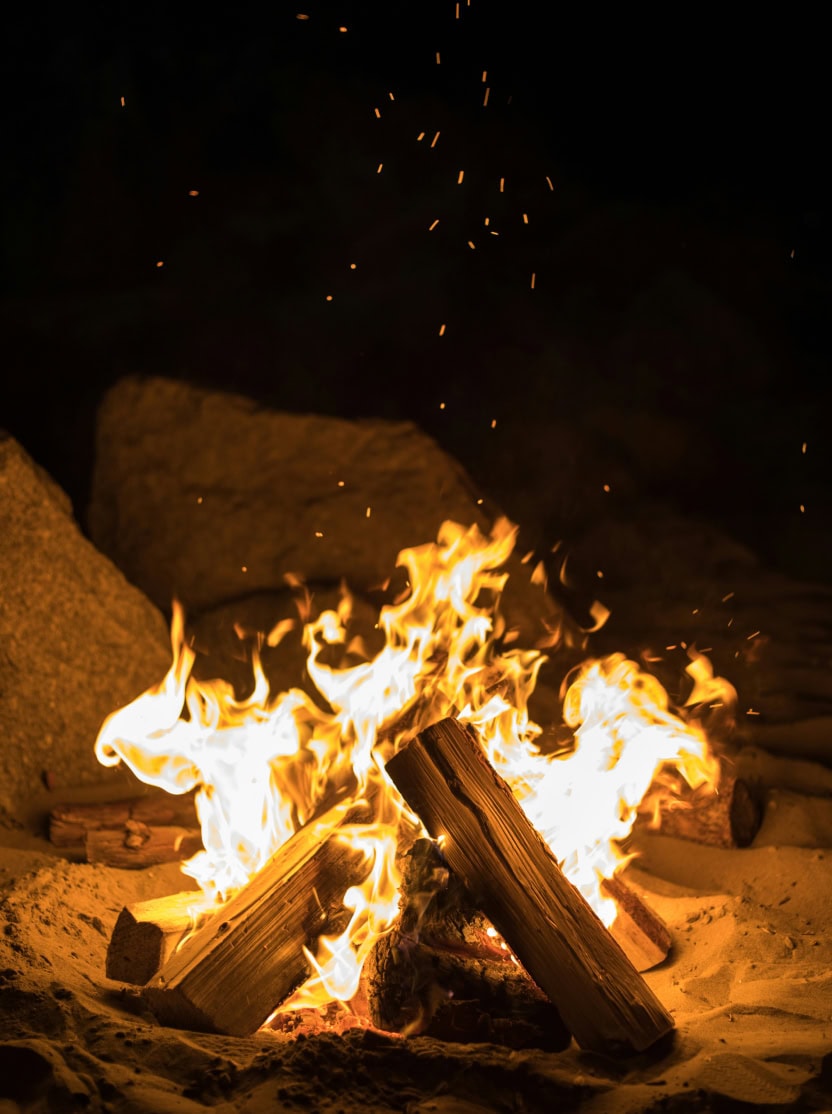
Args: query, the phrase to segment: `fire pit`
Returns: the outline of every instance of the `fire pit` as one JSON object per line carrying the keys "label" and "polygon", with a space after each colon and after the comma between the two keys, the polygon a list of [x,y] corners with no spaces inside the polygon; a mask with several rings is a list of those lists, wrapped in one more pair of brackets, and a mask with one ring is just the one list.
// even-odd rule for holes
{"label": "fire pit", "polygon": [[[740,696],[693,643],[677,648],[675,688],[669,650],[659,663],[593,645],[609,637],[599,608],[590,634],[546,590],[546,564],[517,559],[516,528],[499,515],[488,521],[456,465],[437,480],[436,463],[408,469],[403,490],[417,492],[412,512],[384,466],[361,486],[361,521],[380,523],[355,579],[332,584],[329,534],[357,552],[356,502],[343,522],[332,508],[350,479],[319,468],[320,531],[311,528],[309,498],[268,562],[268,539],[258,535],[251,563],[222,561],[242,544],[259,498],[236,499],[238,522],[213,518],[202,415],[213,406],[244,426],[271,420],[238,400],[204,399],[178,427],[175,451],[201,446],[183,472],[164,466],[169,444],[155,430],[141,472],[129,466],[129,448],[140,444],[142,392],[188,394],[174,384],[124,385],[135,424],[114,437],[115,395],[102,416],[93,536],[114,555],[126,546],[130,576],[153,595],[179,591],[171,622],[172,665],[111,704],[94,747],[111,780],[78,790],[65,775],[47,798],[10,793],[3,852],[2,1061],[9,1099],[116,1110],[221,1108],[253,1111],[296,1103],[317,1109],[489,1110],[523,1109],[746,1109],[748,1104],[822,1110],[828,1080],[830,959],[822,913],[832,894],[827,858],[832,777],[825,765],[752,747]],[[385,578],[371,582],[399,530],[408,538],[432,515],[442,517],[433,536],[399,548]],[[189,543],[202,564],[211,531],[219,531],[213,586],[187,577]],[[49,814],[50,845],[30,825]],[[378,429],[359,431],[363,447],[380,445]],[[250,490],[270,486],[267,461]],[[468,521],[443,514],[467,502]],[[141,515],[159,516],[150,536]]]}

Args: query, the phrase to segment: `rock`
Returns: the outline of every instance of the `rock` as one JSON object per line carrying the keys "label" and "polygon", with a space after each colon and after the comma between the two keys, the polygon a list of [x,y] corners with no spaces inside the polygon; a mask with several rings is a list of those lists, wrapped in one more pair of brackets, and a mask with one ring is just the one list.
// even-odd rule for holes
{"label": "rock", "polygon": [[[249,399],[161,378],[130,377],[117,383],[104,398],[98,414],[96,456],[88,523],[92,538],[154,602],[166,610],[177,597],[190,614],[258,593],[284,588],[287,573],[321,585],[346,579],[355,590],[369,590],[390,577],[401,549],[435,540],[440,524],[448,518],[488,530],[492,520],[463,468],[413,423],[381,420],[353,420],[269,410]],[[509,624],[518,626],[527,644],[564,620],[561,610],[543,590],[529,583],[529,573],[515,558],[505,607]]]}
{"label": "rock", "polygon": [[13,438],[0,434],[0,567],[4,579],[0,615],[0,806],[13,810],[50,783],[55,789],[103,780],[104,772],[94,756],[94,742],[105,716],[162,678],[171,660],[163,617],[84,536],[73,518],[68,498]]}

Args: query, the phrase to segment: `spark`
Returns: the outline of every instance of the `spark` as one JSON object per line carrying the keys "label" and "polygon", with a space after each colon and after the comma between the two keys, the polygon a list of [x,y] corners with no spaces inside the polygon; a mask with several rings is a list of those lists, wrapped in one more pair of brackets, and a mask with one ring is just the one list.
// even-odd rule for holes
{"label": "spark", "polygon": [[554,186],[550,177],[547,175],[546,177],[546,181],[549,187],[550,191],[554,191]]}
{"label": "spark", "polygon": [[487,86],[484,93],[483,103],[483,107],[487,106],[488,104],[490,92],[490,87]]}
{"label": "spark", "polygon": [[377,107],[375,108],[374,109],[374,113],[376,117],[376,118],[380,119],[381,115],[380,111],[378,107]]}
{"label": "spark", "polygon": [[327,294],[325,299],[328,303],[333,301],[333,297],[331,294]]}
{"label": "spark", "polygon": [[604,485],[603,483],[603,488],[604,492],[609,493],[611,489],[609,484],[605,483]]}
{"label": "spark", "polygon": [[440,135],[440,131],[437,130],[430,145],[432,149],[436,144]]}
{"label": "spark", "polygon": [[299,13],[296,15],[296,19],[300,21],[308,21],[310,17],[309,18],[309,14]]}
{"label": "spark", "polygon": [[164,261],[160,260],[156,262],[156,267],[161,269],[164,265]]}
{"label": "spark", "polygon": [[338,481],[337,482],[337,486],[341,488],[345,487],[345,482],[344,480],[340,480]]}
{"label": "spark", "polygon": [[202,504],[203,502],[203,496],[199,495],[201,496],[197,496],[197,500],[196,500],[198,504]]}
{"label": "spark", "polygon": [[391,102],[395,101],[395,99],[394,95],[392,91],[388,91],[388,95]]}
{"label": "spark", "polygon": [[483,84],[485,84],[487,80],[487,70],[483,70],[482,73],[481,80]]}
{"label": "spark", "polygon": [[491,427],[492,429],[496,428],[497,423],[497,419],[495,418],[491,420]]}
{"label": "spark", "polygon": [[191,197],[195,197],[199,196],[199,191],[194,189],[188,191],[188,195]]}
{"label": "spark", "polygon": [[125,97],[121,95],[120,100],[121,107],[125,107],[126,103]]}
{"label": "spark", "polygon": [[800,513],[805,513],[805,505],[800,503],[799,507]]}
{"label": "spark", "polygon": [[243,565],[241,566],[241,570],[243,573],[247,573],[248,569],[249,568],[245,565]]}
{"label": "spark", "polygon": [[457,184],[462,184],[464,177],[464,170],[460,170],[458,175]]}
{"label": "spark", "polygon": [[501,176],[499,183],[499,191],[500,193],[504,193],[505,178]]}
{"label": "spark", "polygon": [[435,55],[436,64],[439,65],[441,64],[441,58],[440,53],[438,50]]}
{"label": "spark", "polygon": [[377,170],[377,174],[381,174],[383,166],[383,162],[378,164]]}
{"label": "spark", "polygon": [[523,223],[527,225],[529,224],[529,220],[527,212],[522,214],[523,222]]}
{"label": "spark", "polygon": [[372,507],[371,506],[367,506],[365,513],[365,517],[369,519],[371,516],[372,511]]}
{"label": "spark", "polygon": [[446,404],[443,400],[441,403],[440,401],[439,408],[440,410],[444,410],[446,408]]}
{"label": "spark", "polygon": [[317,538],[322,538],[323,536],[323,532],[319,531],[315,531],[313,535]]}
{"label": "spark", "polygon": [[352,270],[356,270],[357,266],[357,264],[353,262],[349,264],[349,268]]}
{"label": "spark", "polygon": [[348,29],[346,26],[339,26],[338,30],[339,30],[340,33],[347,33]]}
{"label": "spark", "polygon": [[421,131],[417,137],[417,141],[421,141],[424,137],[425,135],[425,131]]}
{"label": "spark", "polygon": [[801,453],[805,455],[807,451],[807,442],[803,442],[802,445],[801,449]]}
{"label": "spark", "polygon": [[444,323],[440,325],[439,331],[439,335],[440,337],[444,335],[446,327]]}
{"label": "spark", "polygon": [[746,636],[748,640],[751,640],[756,638],[761,634],[760,630],[758,630]]}
{"label": "spark", "polygon": [[427,230],[431,231],[438,225],[439,221],[437,217],[431,224]]}
{"label": "spark", "polygon": [[467,242],[469,247],[471,250],[475,250],[475,244],[470,240]]}
{"label": "spark", "polygon": [[726,603],[734,597],[735,593],[732,591],[723,596],[721,602]]}
{"label": "spark", "polygon": [[530,285],[531,290],[535,289],[536,278],[536,274],[534,271],[531,276]]}

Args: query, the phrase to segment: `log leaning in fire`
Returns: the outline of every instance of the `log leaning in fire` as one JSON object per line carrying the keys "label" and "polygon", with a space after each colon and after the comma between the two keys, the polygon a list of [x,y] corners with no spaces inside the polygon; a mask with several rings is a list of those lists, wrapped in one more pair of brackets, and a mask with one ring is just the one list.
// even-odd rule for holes
{"label": "log leaning in fire", "polygon": [[423,839],[416,842],[403,860],[399,918],[392,930],[377,941],[365,966],[362,982],[372,1022],[383,1030],[469,1043],[490,1042],[516,1048],[534,1047],[557,1052],[568,1045],[571,1038],[555,1007],[514,960],[489,923],[476,909],[462,882],[448,870],[434,842]]}
{"label": "log leaning in fire", "polygon": [[[343,917],[342,899],[347,888],[359,881],[367,870],[362,858],[337,837],[337,829],[344,819],[344,809],[338,806],[294,834],[241,891],[186,940],[142,991],[152,1011],[164,1025],[241,1036],[253,1034],[279,1005],[312,973],[303,952],[304,946],[312,948],[320,934],[340,931]],[[357,818],[353,809],[347,820]]]}
{"label": "log leaning in fire", "polygon": [[463,879],[476,902],[541,989],[549,996],[581,1048],[614,1054],[645,1051],[674,1029],[670,1016],[580,894],[563,875],[550,849],[531,825],[510,790],[488,762],[476,736],[454,720],[446,719],[425,730],[388,761],[386,771],[433,838],[437,839],[450,868]]}

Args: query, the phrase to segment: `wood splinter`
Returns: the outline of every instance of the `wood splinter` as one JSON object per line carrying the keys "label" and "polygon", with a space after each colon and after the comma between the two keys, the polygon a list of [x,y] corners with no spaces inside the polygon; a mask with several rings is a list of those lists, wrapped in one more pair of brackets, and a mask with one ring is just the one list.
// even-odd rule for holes
{"label": "wood splinter", "polygon": [[489,763],[475,734],[451,718],[425,729],[386,763],[387,773],[439,845],[449,866],[465,883],[476,902],[541,989],[547,994],[581,1048],[615,1054],[645,1051],[673,1030],[673,1020],[581,895],[563,875],[550,849],[532,826],[507,785]]}

